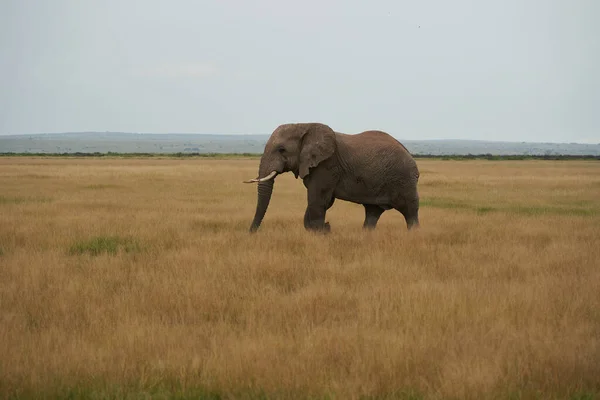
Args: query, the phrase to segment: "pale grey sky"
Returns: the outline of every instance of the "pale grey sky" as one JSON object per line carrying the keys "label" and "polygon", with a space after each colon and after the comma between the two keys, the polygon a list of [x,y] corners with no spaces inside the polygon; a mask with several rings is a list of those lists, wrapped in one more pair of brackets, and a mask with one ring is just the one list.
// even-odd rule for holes
{"label": "pale grey sky", "polygon": [[82,131],[116,131],[162,133],[269,133],[282,122],[321,121],[342,132],[355,133],[368,129],[383,129],[403,139],[437,139],[442,138],[600,143],[600,0],[385,0],[304,0],[300,1],[268,0],[100,0],[0,0],[0,134]]}

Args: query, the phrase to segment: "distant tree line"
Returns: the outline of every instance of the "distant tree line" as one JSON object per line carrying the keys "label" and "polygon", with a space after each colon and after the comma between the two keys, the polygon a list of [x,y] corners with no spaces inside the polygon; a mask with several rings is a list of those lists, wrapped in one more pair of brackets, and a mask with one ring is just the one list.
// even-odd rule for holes
{"label": "distant tree line", "polygon": [[493,155],[488,153],[486,154],[449,155],[416,154],[412,154],[414,158],[427,158],[447,160],[600,160],[600,155],[566,155],[554,154],[532,155],[517,154],[515,155]]}
{"label": "distant tree line", "polygon": [[[208,153],[188,152],[166,153],[148,153],[88,152],[54,153],[0,152],[0,156],[47,157],[113,157],[142,158],[162,157],[175,158],[226,158],[247,157],[258,158],[263,154],[259,153]],[[422,159],[461,160],[600,160],[600,155],[566,155],[554,154],[532,155],[494,155],[488,154],[449,155],[429,154],[413,154],[413,158]]]}

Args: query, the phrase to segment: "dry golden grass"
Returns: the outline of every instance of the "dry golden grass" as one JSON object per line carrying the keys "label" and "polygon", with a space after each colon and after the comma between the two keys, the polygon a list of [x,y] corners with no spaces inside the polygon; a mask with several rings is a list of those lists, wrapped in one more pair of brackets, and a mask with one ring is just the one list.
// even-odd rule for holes
{"label": "dry golden grass", "polygon": [[[333,231],[328,237],[307,233],[302,226],[306,195],[302,183],[288,174],[277,179],[270,208],[258,234],[247,233],[255,208],[256,187],[240,183],[256,174],[258,160],[88,159],[0,158],[0,396],[99,397],[172,396],[203,398],[275,397],[279,398],[326,397],[349,399],[365,396],[395,398],[568,398],[591,399],[600,392],[600,163],[591,161],[446,161],[420,160],[421,230],[407,233],[402,215],[392,210],[384,213],[375,232],[362,231],[363,207],[338,200],[327,216]],[[117,249],[115,253],[89,254],[89,250]],[[88,244],[95,237],[106,241]]]}

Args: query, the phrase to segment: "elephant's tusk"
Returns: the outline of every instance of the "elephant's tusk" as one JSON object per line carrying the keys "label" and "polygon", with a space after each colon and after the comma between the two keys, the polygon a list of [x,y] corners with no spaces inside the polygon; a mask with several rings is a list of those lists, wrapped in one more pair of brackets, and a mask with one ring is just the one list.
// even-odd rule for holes
{"label": "elephant's tusk", "polygon": [[258,179],[258,182],[262,182],[270,180],[274,178],[277,174],[277,172],[276,171],[272,171],[269,175],[263,178]]}
{"label": "elephant's tusk", "polygon": [[270,180],[274,178],[277,174],[277,172],[276,171],[272,171],[268,176],[261,178],[252,179],[248,181],[244,181],[243,183],[247,183],[262,182]]}

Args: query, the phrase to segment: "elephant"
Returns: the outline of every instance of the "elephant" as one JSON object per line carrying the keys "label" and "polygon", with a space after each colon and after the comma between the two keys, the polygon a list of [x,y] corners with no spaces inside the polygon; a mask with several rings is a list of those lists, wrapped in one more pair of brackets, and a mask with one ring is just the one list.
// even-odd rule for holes
{"label": "elephant", "polygon": [[417,189],[419,171],[416,162],[404,145],[387,133],[379,130],[369,130],[354,135],[336,132],[326,124],[315,122],[305,123],[288,123],[278,126],[272,133],[266,144],[259,163],[258,177],[243,183],[258,183],[258,195],[255,215],[250,227],[251,234],[258,230],[267,210],[272,194],[275,179],[278,175],[292,171],[296,178],[300,177],[307,191],[307,206],[304,217],[304,228],[309,231],[326,233],[330,232],[330,224],[325,221],[326,213],[336,199],[362,204],[365,210],[364,229],[374,229],[383,212],[392,209],[399,211],[405,218],[408,230],[419,226],[419,197]]}

